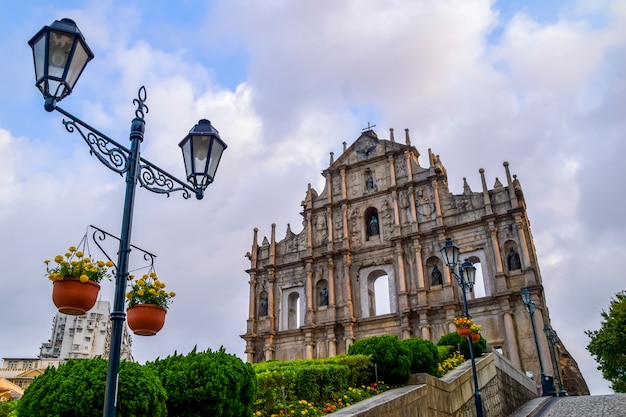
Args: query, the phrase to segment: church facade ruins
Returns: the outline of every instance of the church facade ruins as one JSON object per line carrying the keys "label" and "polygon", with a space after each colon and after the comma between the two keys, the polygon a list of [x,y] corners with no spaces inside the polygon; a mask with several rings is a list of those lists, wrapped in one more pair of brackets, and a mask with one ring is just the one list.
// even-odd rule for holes
{"label": "church facade ruins", "polygon": [[[476,287],[468,296],[469,311],[474,321],[482,325],[482,335],[490,346],[508,358],[518,369],[539,375],[538,359],[529,316],[519,292],[527,287],[536,308],[534,316],[540,352],[546,374],[555,375],[549,342],[543,333],[544,325],[551,325],[522,188],[516,176],[510,174],[509,164],[504,162],[504,184],[497,179],[492,189],[487,188],[484,170],[479,169],[483,190],[473,192],[465,180],[462,194],[454,195],[449,190],[446,170],[438,156],[429,150],[425,159],[411,143],[406,129],[405,144],[397,143],[391,128],[389,139],[380,139],[373,130],[367,130],[335,160],[331,152],[330,165],[323,172],[326,182],[321,194],[309,185],[303,203],[303,231],[294,234],[289,226],[283,240],[276,241],[276,224],[272,225],[270,238],[258,243],[258,229],[254,230],[249,269],[250,302],[245,339],[248,362],[320,358],[346,353],[354,341],[377,335],[394,335],[402,339],[417,337],[436,342],[444,334],[455,331],[454,318],[463,315],[462,293],[439,251],[448,237],[460,248],[461,260],[470,259],[478,269]],[[585,394],[586,385],[575,362],[571,357],[570,376]],[[569,355],[563,345],[558,343],[559,358]]]}

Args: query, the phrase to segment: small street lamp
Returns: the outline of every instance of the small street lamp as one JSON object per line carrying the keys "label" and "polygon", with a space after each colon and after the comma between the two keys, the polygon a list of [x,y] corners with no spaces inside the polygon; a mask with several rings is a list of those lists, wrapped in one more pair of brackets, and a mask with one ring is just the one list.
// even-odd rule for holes
{"label": "small street lamp", "polygon": [[144,116],[148,111],[146,104],[147,93],[143,85],[138,91],[138,96],[132,101],[136,108],[130,131],[130,150],[56,105],[70,94],[87,64],[94,56],[74,21],[62,18],[43,28],[28,42],[32,49],[35,69],[36,85],[45,99],[44,109],[49,112],[55,110],[71,120],[62,120],[69,133],[78,132],[90,149],[90,153],[111,170],[120,174],[126,174],[126,187],[116,271],[114,305],[111,315],[112,328],[103,417],[116,417],[116,410],[119,368],[124,321],[126,316],[124,303],[128,276],[128,268],[135,193],[137,183],[152,192],[168,195],[181,190],[183,198],[188,199],[194,194],[198,200],[203,198],[204,190],[212,183],[223,152],[227,146],[221,139],[217,130],[205,119],[199,121],[179,144],[182,149],[189,185],[144,159],[140,155],[140,146],[143,140],[145,128]]}
{"label": "small street lamp", "polygon": [[561,397],[568,396],[567,391],[563,389],[559,360],[557,356],[555,346],[557,342],[557,335],[555,331],[547,325],[545,325],[543,330],[547,337],[552,351],[552,356],[556,365],[555,369],[557,373],[559,386],[559,390],[557,396]]}
{"label": "small street lamp", "polygon": [[539,363],[543,396],[551,396],[554,390],[551,376],[545,375],[538,342],[538,339],[534,322],[535,305],[531,298],[531,295],[527,288],[523,288],[520,293],[523,301],[528,312],[529,313],[531,325]]}
{"label": "small street lamp", "polygon": [[[447,238],[443,246],[440,250],[443,258],[451,273],[455,278],[462,291],[463,295],[464,313],[467,318],[471,318],[468,309],[466,293],[472,291],[475,284],[476,274],[476,269],[468,258],[461,264],[459,264],[459,248],[455,246],[451,239]],[[467,336],[471,361],[474,385],[475,390],[474,395],[477,417],[484,417],[481,393],[479,388],[473,346],[470,337],[472,336]],[[458,263],[458,274],[456,273],[455,268]]]}

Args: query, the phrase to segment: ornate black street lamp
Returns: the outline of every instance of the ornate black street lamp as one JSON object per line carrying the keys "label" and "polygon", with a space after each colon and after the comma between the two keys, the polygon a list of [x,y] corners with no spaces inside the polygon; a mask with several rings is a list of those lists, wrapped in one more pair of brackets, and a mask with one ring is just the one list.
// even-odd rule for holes
{"label": "ornate black street lamp", "polygon": [[[463,294],[464,311],[466,318],[471,318],[468,309],[466,293],[472,291],[475,284],[476,274],[476,269],[471,262],[467,259],[461,264],[459,264],[459,248],[455,246],[451,239],[447,238],[443,246],[440,251],[445,262],[451,273],[455,278]],[[474,395],[477,417],[484,417],[481,393],[478,384],[477,372],[475,362],[475,356],[471,336],[467,336],[472,367],[474,386],[475,390]],[[454,269],[458,263],[458,274]]]}
{"label": "ornate black street lamp", "polygon": [[563,389],[559,359],[557,356],[555,346],[557,342],[557,335],[555,331],[547,325],[544,325],[544,332],[550,344],[552,355],[556,364],[555,370],[557,373],[559,386],[559,390],[557,396],[561,397],[568,396],[567,391]]}
{"label": "ornate black street lamp", "polygon": [[551,396],[554,390],[551,376],[545,374],[539,346],[538,341],[534,319],[535,305],[531,298],[531,295],[527,288],[523,288],[520,293],[526,308],[529,314],[535,344],[537,352],[538,359],[540,370],[542,391],[544,396]]}
{"label": "ornate black street lamp", "polygon": [[90,153],[94,155],[108,168],[120,174],[126,174],[126,187],[116,273],[114,305],[111,315],[112,328],[103,417],[116,417],[116,409],[119,366],[125,314],[124,302],[128,275],[128,268],[135,193],[137,182],[143,187],[153,192],[168,195],[181,190],[183,198],[188,199],[194,194],[198,200],[202,199],[204,191],[213,180],[222,154],[227,146],[221,139],[217,130],[206,120],[201,120],[180,143],[190,186],[140,156],[140,146],[144,136],[145,126],[144,114],[148,112],[146,104],[146,89],[142,86],[133,102],[136,108],[130,131],[130,150],[59,107],[56,104],[69,95],[88,62],[94,57],[82,34],[71,19],[63,19],[43,28],[28,42],[32,49],[35,67],[36,83],[45,100],[45,109],[49,112],[55,110],[71,120],[62,120],[69,133],[78,132],[90,148]]}

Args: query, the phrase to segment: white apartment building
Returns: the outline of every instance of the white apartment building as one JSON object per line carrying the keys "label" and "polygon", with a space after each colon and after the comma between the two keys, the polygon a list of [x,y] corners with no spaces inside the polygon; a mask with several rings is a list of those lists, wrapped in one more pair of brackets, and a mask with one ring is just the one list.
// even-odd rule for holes
{"label": "white apartment building", "polygon": [[[111,304],[107,301],[97,301],[96,305],[84,315],[78,316],[73,316],[57,313],[53,320],[51,339],[41,345],[39,357],[4,358],[0,370],[0,377],[24,389],[49,366],[57,367],[69,359],[86,359],[100,356],[107,359],[109,355],[110,345],[111,324],[110,320]],[[133,341],[125,325],[124,330],[121,351],[121,359],[133,361],[131,346]]]}
{"label": "white apartment building", "polygon": [[[53,320],[51,339],[41,345],[39,358],[43,359],[48,358],[58,358],[62,361],[70,359],[92,358],[97,356],[108,357],[109,353],[111,328],[110,315],[111,307],[109,301],[97,301],[96,305],[84,315],[78,316],[73,316],[57,313]],[[121,356],[122,360],[133,360],[131,349],[132,340],[125,325],[122,343]]]}

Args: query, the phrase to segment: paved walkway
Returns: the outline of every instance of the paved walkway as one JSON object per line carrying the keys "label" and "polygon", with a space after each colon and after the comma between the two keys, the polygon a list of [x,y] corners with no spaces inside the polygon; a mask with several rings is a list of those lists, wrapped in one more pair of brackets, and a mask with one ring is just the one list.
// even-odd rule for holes
{"label": "paved walkway", "polygon": [[611,395],[589,396],[557,397],[543,397],[531,400],[518,410],[510,417],[626,417],[626,394],[613,394]]}

